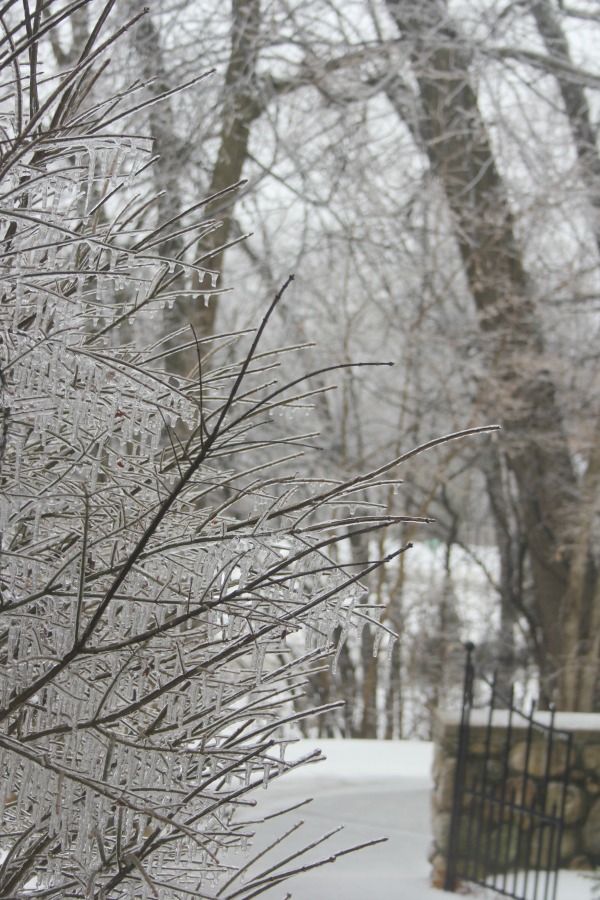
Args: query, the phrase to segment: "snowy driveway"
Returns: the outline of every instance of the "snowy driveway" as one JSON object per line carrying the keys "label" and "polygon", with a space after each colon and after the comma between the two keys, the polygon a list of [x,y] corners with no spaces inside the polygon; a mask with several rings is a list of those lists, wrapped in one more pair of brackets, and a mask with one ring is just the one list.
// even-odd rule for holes
{"label": "snowy driveway", "polygon": [[[330,855],[332,851],[387,835],[388,842],[346,856],[333,863],[297,877],[262,895],[270,900],[282,900],[289,890],[295,900],[418,900],[439,900],[451,896],[429,886],[427,857],[430,840],[430,798],[432,745],[420,742],[334,741],[300,741],[286,752],[286,760],[302,756],[320,746],[327,758],[326,762],[308,766],[275,782],[257,797],[262,814],[269,814],[312,796],[312,803],[271,821],[262,827],[254,849],[261,848],[301,819],[304,826],[280,846],[277,853],[264,859],[263,865],[281,858],[343,824],[342,832],[294,863],[298,865]],[[561,873],[557,900],[590,900],[592,883],[572,873]]]}

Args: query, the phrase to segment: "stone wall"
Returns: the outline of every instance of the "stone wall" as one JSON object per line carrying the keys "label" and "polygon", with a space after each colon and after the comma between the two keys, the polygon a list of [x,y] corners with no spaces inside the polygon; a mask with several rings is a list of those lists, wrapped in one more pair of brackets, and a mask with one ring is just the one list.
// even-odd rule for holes
{"label": "stone wall", "polygon": [[[560,866],[566,868],[591,869],[600,864],[600,714],[556,713],[555,727],[573,734],[569,783],[565,812],[565,825],[560,850]],[[459,733],[460,714],[438,713],[434,733],[435,746],[433,768],[432,823],[433,842],[430,858],[432,865],[432,883],[438,887],[443,885],[446,863]],[[524,779],[526,748],[526,722],[522,727],[513,717],[508,770],[507,797],[514,790],[519,799],[523,794],[529,803],[538,795],[545,770],[546,754],[543,737],[535,738],[530,753],[528,778]],[[500,784],[504,770],[502,762],[506,738],[507,711],[497,710],[493,713],[490,749],[490,761],[487,768],[488,783]],[[469,733],[469,757],[467,780],[482,769],[489,712],[483,710],[472,711]],[[558,779],[564,776],[566,753],[565,744],[555,743],[551,758],[550,783],[547,790],[546,809],[551,810],[554,801],[562,796],[562,785]],[[536,719],[546,724],[550,721],[548,713],[537,713]],[[532,845],[531,853],[537,861],[538,847]],[[522,848],[514,847],[515,860]]]}

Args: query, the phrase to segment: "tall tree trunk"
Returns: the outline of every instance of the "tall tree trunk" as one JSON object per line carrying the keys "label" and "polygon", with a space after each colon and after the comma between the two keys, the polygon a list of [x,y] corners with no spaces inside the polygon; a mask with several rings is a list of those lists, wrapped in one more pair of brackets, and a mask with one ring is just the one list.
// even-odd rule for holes
{"label": "tall tree trunk", "polygon": [[[582,499],[570,456],[557,390],[544,350],[544,340],[515,229],[506,191],[495,161],[493,151],[469,76],[470,52],[448,16],[444,3],[431,0],[418,4],[388,0],[388,7],[401,32],[408,37],[421,100],[421,135],[432,170],[442,184],[455,224],[455,234],[482,331],[486,338],[489,372],[489,409],[502,418],[504,450],[518,488],[519,508],[534,581],[535,614],[541,633],[542,674],[556,687],[556,699],[562,709],[590,709],[590,697],[584,685],[584,672],[596,672],[598,650],[586,629],[596,616],[598,573],[592,556],[591,539],[577,523]],[[586,576],[574,578],[575,569],[584,571]]]}
{"label": "tall tree trunk", "polygon": [[[257,65],[259,48],[260,0],[232,0],[231,49],[226,73],[221,106],[221,135],[207,196],[218,194],[240,181],[247,156],[251,125],[262,112],[257,89]],[[203,198],[185,197],[181,186],[185,183],[190,148],[182,145],[176,138],[175,113],[169,102],[162,102],[159,106],[150,106],[148,125],[159,157],[154,168],[156,187],[161,193],[159,212],[162,220],[167,221],[182,212],[186,204],[192,204]],[[169,334],[189,324],[199,338],[214,334],[217,308],[216,295],[209,303],[205,303],[206,284],[201,283],[197,273],[192,273],[186,296],[180,297],[174,307],[164,311],[164,331]],[[204,234],[197,245],[195,254],[207,268],[222,272],[225,248],[231,236],[237,192],[231,192],[206,205],[205,212],[221,221],[221,226]],[[144,79],[153,79],[149,89],[157,96],[171,88],[171,77],[166,68],[160,35],[150,15],[145,15],[135,30],[134,40]],[[192,336],[191,329],[190,334],[173,340],[165,346],[175,351],[167,360],[169,371],[188,375],[198,366],[197,353],[194,345],[184,350],[176,350],[183,344],[190,344]],[[176,238],[160,247],[162,255],[174,258],[183,250],[182,238]],[[133,13],[142,10],[143,4],[140,0],[130,0]]]}
{"label": "tall tree trunk", "polygon": [[[264,108],[258,86],[257,68],[259,51],[260,11],[260,0],[232,0],[231,49],[225,80],[222,108],[220,145],[212,172],[209,196],[220,192],[240,181],[248,153],[248,147],[252,123],[259,117]],[[208,261],[211,267],[221,272],[224,248],[231,237],[236,195],[229,195],[209,205],[208,210],[222,221],[222,225],[213,236]]]}
{"label": "tall tree trunk", "polygon": [[[377,723],[378,719],[377,700],[377,693],[380,671],[379,658],[374,654],[375,648],[375,638],[371,628],[368,624],[363,630],[360,637],[360,651],[362,674],[360,709],[360,720],[353,732],[353,737],[373,739],[377,737]],[[349,541],[354,562],[369,560],[369,536],[365,534],[356,532],[350,529],[349,536]],[[372,578],[367,577],[362,581],[367,586],[372,586]],[[373,602],[372,591],[367,596],[369,602]]]}
{"label": "tall tree trunk", "polygon": [[[488,446],[481,455],[480,467],[484,475],[493,521],[500,568],[499,577],[500,617],[497,669],[498,678],[497,685],[501,694],[508,697],[514,678],[514,672],[517,661],[515,642],[515,623],[518,616],[525,617],[529,627],[529,646],[539,667],[543,669],[544,657],[540,646],[537,624],[526,602],[523,581],[523,559],[526,539],[519,518],[518,510],[515,506],[512,479],[504,458],[495,442],[490,441]],[[543,697],[544,706],[549,698]]]}
{"label": "tall tree trunk", "polygon": [[597,247],[600,253],[600,157],[598,153],[596,129],[593,125],[589,105],[583,85],[574,74],[561,67],[560,63],[567,63],[570,71],[574,69],[566,36],[549,0],[534,0],[531,9],[539,33],[544,43],[549,59],[548,70],[557,81],[578,159],[582,179],[587,189],[587,195],[595,211],[595,223],[594,234]]}
{"label": "tall tree trunk", "polygon": [[[600,548],[597,536],[600,532],[600,415],[592,437],[585,475],[582,482],[576,520],[573,524],[575,548],[569,574],[569,593],[579,605],[579,624],[575,615],[568,625],[571,640],[581,657],[581,664],[570,666],[565,675],[566,689],[570,695],[580,695],[580,706],[584,709],[595,709],[599,686],[600,652]],[[534,0],[531,10],[549,58],[549,70],[557,81],[578,159],[580,175],[591,207],[595,242],[600,256],[600,157],[598,153],[596,129],[593,125],[589,105],[583,85],[570,70],[574,70],[567,39],[556,12],[549,0]],[[568,69],[562,68],[561,63],[567,63]]]}

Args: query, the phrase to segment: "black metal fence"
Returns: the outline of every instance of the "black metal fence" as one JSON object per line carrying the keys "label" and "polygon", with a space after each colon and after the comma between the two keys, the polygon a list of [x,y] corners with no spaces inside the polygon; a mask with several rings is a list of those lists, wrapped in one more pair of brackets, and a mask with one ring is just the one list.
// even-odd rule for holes
{"label": "black metal fence", "polygon": [[[498,692],[496,678],[489,680],[476,671],[473,659],[473,645],[468,643],[463,700],[449,836],[445,891],[455,891],[461,882],[471,882],[516,900],[556,900],[559,860],[570,765],[572,735],[554,727],[554,710],[541,716],[532,702],[529,713],[525,713],[515,707],[513,689],[507,697]],[[484,680],[491,692],[486,724],[478,729],[475,737],[472,722],[475,680]],[[517,742],[519,746],[519,764],[515,775],[514,753]],[[501,717],[504,730],[500,732],[496,723]]]}

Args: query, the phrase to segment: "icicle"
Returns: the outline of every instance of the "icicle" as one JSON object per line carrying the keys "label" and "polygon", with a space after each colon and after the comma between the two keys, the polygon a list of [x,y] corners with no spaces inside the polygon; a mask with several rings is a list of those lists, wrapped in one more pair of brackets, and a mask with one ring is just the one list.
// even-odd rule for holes
{"label": "icicle", "polygon": [[50,212],[51,217],[56,217],[58,213],[60,204],[62,198],[63,192],[63,185],[57,178],[54,182],[54,194],[52,206]]}
{"label": "icicle", "polygon": [[337,644],[335,654],[333,659],[331,668],[332,670],[332,674],[335,675],[337,671],[337,667],[340,656],[345,642],[347,638],[348,631],[345,629],[343,629]]}
{"label": "icicle", "polygon": [[285,771],[285,754],[287,746],[289,742],[284,740],[280,742],[279,747],[279,752],[280,760],[278,766],[278,773],[281,774]]}
{"label": "icicle", "polygon": [[[189,755],[184,755],[180,762],[181,768],[181,779],[185,784],[188,780],[188,775],[191,761]],[[153,782],[147,782],[150,784]]]}
{"label": "icicle", "polygon": [[32,528],[32,537],[34,542],[37,542],[39,534],[39,527],[43,510],[44,510],[44,505],[42,502],[38,502],[35,507],[34,520]]}
{"label": "icicle", "polygon": [[382,628],[377,628],[374,639],[373,648],[373,657],[377,657],[382,638],[384,632]]}
{"label": "icicle", "polygon": [[61,822],[61,818],[60,814],[62,799],[60,791],[61,785],[58,780],[58,777],[53,773],[49,775],[48,783],[47,794],[51,796],[53,800],[49,807],[50,816],[49,817],[48,830],[50,837],[59,833]]}
{"label": "icicle", "polygon": [[116,149],[116,153],[115,153],[111,168],[111,174],[109,183],[110,189],[115,188],[120,178],[122,166],[127,155],[127,152],[123,144],[119,144]]}
{"label": "icicle", "polygon": [[254,667],[255,682],[256,686],[261,685],[263,674],[263,669],[267,647],[267,642],[263,642],[256,645]]}
{"label": "icicle", "polygon": [[76,281],[76,298],[78,303],[81,304],[83,296],[83,292],[85,284],[85,276],[82,274],[78,274]]}
{"label": "icicle", "polygon": [[389,635],[387,650],[387,658],[389,662],[392,659],[393,651],[395,644],[397,640],[397,636],[393,634]]}
{"label": "icicle", "polygon": [[333,639],[333,634],[335,630],[336,624],[336,617],[333,610],[327,610],[325,617],[325,621],[323,629],[325,634],[325,644],[331,644]]}
{"label": "icicle", "polygon": [[356,632],[357,638],[360,642],[365,627],[368,621],[362,616],[358,616],[356,624]]}

